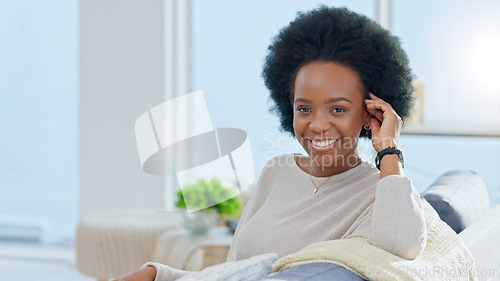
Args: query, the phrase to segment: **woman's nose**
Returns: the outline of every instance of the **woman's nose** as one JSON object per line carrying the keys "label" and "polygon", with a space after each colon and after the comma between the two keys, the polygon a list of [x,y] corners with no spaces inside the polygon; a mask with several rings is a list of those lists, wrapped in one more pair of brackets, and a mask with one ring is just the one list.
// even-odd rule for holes
{"label": "woman's nose", "polygon": [[311,130],[317,133],[321,133],[326,131],[330,128],[330,124],[327,119],[324,115],[320,113],[315,113],[317,114],[314,114],[313,118],[309,126]]}

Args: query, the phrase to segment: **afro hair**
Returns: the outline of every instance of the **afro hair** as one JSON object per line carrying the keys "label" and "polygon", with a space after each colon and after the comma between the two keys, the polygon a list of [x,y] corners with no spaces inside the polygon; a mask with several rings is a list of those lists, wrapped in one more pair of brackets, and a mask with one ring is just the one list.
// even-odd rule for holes
{"label": "afro hair", "polygon": [[[358,73],[363,84],[366,98],[370,92],[389,103],[403,120],[408,117],[413,105],[413,93],[412,81],[414,77],[410,68],[408,57],[402,49],[398,38],[392,35],[378,24],[364,15],[360,15],[345,8],[338,8],[321,5],[317,8],[305,13],[299,12],[294,20],[280,31],[273,39],[264,62],[262,75],[264,82],[270,93],[270,98],[274,103],[270,110],[280,118],[281,130],[294,135],[293,122],[293,87],[297,72],[303,66],[314,61],[329,61],[339,63],[351,68]],[[361,137],[371,138],[371,133],[363,128],[360,134]]]}

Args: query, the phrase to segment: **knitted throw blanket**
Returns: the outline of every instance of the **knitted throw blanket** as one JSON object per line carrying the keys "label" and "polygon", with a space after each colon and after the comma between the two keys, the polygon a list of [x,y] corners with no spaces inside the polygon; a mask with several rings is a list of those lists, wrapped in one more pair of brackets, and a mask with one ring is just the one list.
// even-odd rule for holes
{"label": "knitted throw blanket", "polygon": [[293,254],[288,255],[276,261],[273,265],[273,272],[280,271],[302,264],[317,262],[328,262],[337,264],[350,270],[367,280],[471,280],[476,280],[474,260],[470,252],[458,236],[447,224],[436,218],[428,216],[426,220],[427,230],[427,243],[421,254],[415,260],[407,260],[373,246],[365,239],[359,237],[350,239],[327,241],[312,244]]}

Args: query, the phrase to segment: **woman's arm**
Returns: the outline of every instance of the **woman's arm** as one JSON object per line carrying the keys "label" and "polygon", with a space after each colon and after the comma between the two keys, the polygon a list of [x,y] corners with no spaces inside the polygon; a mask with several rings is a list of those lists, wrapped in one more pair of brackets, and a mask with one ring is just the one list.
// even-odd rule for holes
{"label": "woman's arm", "polygon": [[[399,138],[402,125],[402,120],[389,103],[386,102],[370,93],[370,99],[365,100],[367,111],[373,116],[370,120],[371,133],[372,143],[373,147],[377,153],[389,147],[393,147],[397,148]],[[403,175],[403,170],[397,154],[387,154],[380,161],[380,179],[390,175]]]}
{"label": "woman's arm", "polygon": [[[372,217],[372,236],[370,242],[374,245],[406,259],[413,259],[417,257],[425,246],[426,240],[426,228],[422,202],[419,195],[408,178],[404,176],[402,167],[397,154],[387,154],[380,161],[380,180],[377,185],[376,194]],[[377,153],[388,147],[397,147],[402,121],[390,104],[370,93],[370,99],[366,101],[367,111],[373,116],[370,121],[373,147]]]}
{"label": "woman's arm", "polygon": [[425,246],[426,242],[426,227],[422,203],[419,195],[408,178],[404,176],[392,175],[383,178],[377,183],[376,195],[371,222],[372,226],[372,234],[370,241],[373,245],[383,249],[391,253],[406,259],[413,259],[418,256]]}

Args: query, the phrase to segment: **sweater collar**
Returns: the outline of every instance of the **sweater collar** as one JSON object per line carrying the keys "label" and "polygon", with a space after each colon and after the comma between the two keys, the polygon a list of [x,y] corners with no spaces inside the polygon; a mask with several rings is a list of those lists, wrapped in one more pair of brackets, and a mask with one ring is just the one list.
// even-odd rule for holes
{"label": "sweater collar", "polygon": [[[362,162],[359,165],[341,173],[340,174],[332,175],[330,180],[333,182],[343,181],[344,179],[361,177],[371,173],[378,172],[378,169],[372,163],[365,161],[361,158]],[[294,162],[292,168],[296,171],[293,171],[303,176],[309,177],[310,175],[299,167],[296,161],[295,156],[303,156],[299,153],[294,153],[287,156],[291,158],[290,160]],[[329,177],[320,177],[312,176],[313,179],[324,180]]]}

